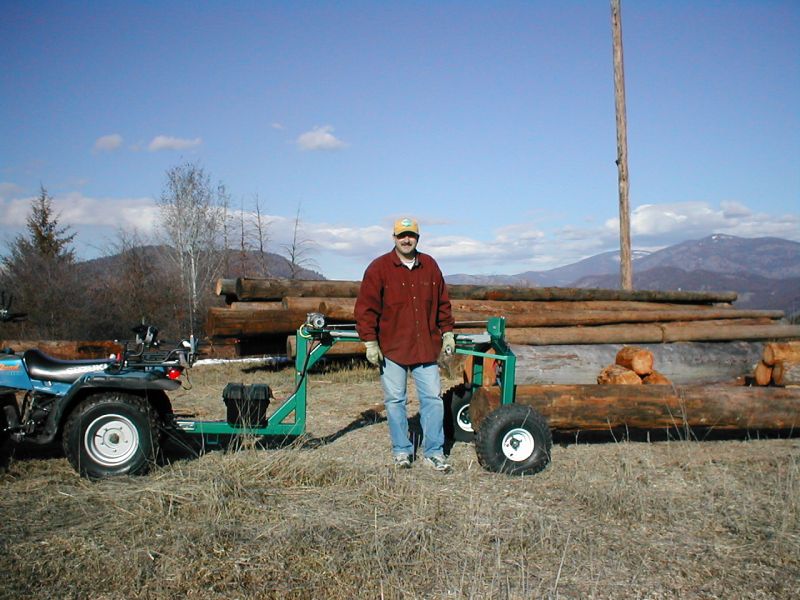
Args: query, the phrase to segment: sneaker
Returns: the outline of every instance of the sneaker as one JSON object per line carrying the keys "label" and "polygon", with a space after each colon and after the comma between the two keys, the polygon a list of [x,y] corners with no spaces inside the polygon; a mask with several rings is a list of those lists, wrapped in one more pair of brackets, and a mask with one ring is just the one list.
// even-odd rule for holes
{"label": "sneaker", "polygon": [[451,470],[451,465],[447,461],[443,455],[434,455],[436,456],[425,457],[424,462],[435,470],[438,471],[446,472]]}
{"label": "sneaker", "polygon": [[409,455],[405,454],[399,454],[393,456],[393,465],[398,468],[407,469],[411,468],[411,463]]}

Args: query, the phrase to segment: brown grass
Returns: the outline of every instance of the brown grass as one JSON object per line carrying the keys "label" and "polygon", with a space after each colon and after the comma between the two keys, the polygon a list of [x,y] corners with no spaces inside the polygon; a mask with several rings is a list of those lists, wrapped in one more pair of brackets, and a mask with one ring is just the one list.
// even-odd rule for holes
{"label": "brown grass", "polygon": [[[62,458],[16,460],[0,479],[0,555],[6,569],[0,582],[0,597],[117,598],[511,598],[791,598],[800,582],[800,439],[780,439],[747,441],[572,444],[554,447],[552,466],[533,478],[516,478],[488,473],[477,464],[472,445],[456,444],[451,451],[455,472],[443,476],[417,464],[409,471],[394,471],[389,465],[388,428],[374,406],[380,402],[380,388],[374,371],[358,368],[312,374],[309,404],[309,439],[332,440],[326,444],[297,443],[281,449],[213,452],[156,469],[150,476],[91,482],[79,478]],[[176,409],[222,419],[221,387],[228,381],[268,382],[280,397],[293,390],[292,370],[271,371],[238,365],[195,368],[192,391],[174,394]]]}

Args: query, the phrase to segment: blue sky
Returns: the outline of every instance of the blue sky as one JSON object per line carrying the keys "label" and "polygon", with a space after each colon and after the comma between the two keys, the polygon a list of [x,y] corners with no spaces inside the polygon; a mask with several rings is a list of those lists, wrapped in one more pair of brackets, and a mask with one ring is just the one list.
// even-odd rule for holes
{"label": "blue sky", "polygon": [[[508,274],[552,268],[619,247],[616,143],[609,1],[449,2],[0,2],[0,240],[18,233],[41,184],[52,194],[62,222],[77,231],[76,248],[83,258],[110,251],[120,227],[150,237],[159,231],[156,206],[169,168],[192,161],[228,187],[234,207],[251,213],[256,201],[270,220],[268,249],[281,252],[299,207],[305,236],[316,241],[315,258],[323,274],[332,279],[359,279],[369,260],[390,247],[390,222],[411,215],[421,222],[420,248],[436,257],[445,273]],[[633,246],[648,250],[714,233],[800,240],[800,2],[794,1],[622,1]]]}

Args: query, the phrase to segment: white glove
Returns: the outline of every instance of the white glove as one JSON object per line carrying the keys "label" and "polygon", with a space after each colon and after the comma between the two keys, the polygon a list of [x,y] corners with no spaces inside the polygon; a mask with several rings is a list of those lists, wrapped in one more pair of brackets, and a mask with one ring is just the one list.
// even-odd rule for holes
{"label": "white glove", "polygon": [[368,362],[376,366],[380,366],[383,362],[384,358],[379,345],[378,341],[365,341],[366,351],[366,357]]}
{"label": "white glove", "polygon": [[443,341],[442,350],[446,355],[450,355],[454,354],[455,350],[455,338],[453,332],[445,332],[442,337]]}

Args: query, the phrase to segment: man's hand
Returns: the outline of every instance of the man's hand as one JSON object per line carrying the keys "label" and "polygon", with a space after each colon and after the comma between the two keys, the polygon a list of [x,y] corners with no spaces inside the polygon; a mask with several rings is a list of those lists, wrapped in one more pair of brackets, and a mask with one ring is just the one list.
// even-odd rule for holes
{"label": "man's hand", "polygon": [[366,357],[368,362],[376,366],[380,366],[383,362],[384,357],[377,341],[365,341],[366,351]]}
{"label": "man's hand", "polygon": [[451,355],[455,353],[455,340],[453,332],[447,332],[443,334],[443,341],[442,348],[443,352],[447,355]]}

